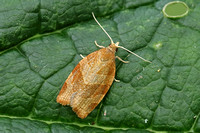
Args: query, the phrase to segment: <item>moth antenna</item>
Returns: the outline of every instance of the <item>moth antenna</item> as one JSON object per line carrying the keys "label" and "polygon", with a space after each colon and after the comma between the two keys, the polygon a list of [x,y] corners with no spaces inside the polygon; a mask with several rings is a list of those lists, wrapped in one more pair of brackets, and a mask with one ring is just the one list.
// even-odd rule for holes
{"label": "moth antenna", "polygon": [[118,45],[118,46],[116,47],[121,48],[132,54],[145,61],[146,62],[152,63],[152,62],[145,59],[138,55],[127,49],[123,47]]}
{"label": "moth antenna", "polygon": [[[101,27],[101,25],[96,18],[93,12],[92,11],[92,15],[97,24],[98,24],[108,37],[111,41],[111,44],[115,44],[114,43],[111,37],[110,36],[103,27],[102,25]],[[115,45],[119,48],[121,48],[136,56],[141,59],[145,61],[146,62],[152,63],[152,62],[145,59],[138,55],[127,49],[123,47],[118,45],[119,43],[118,41]]]}
{"label": "moth antenna", "polygon": [[112,39],[106,31],[101,25],[96,18],[93,12],[92,11],[92,15],[97,24],[98,24],[105,33],[109,38],[111,40],[111,44],[115,44],[114,43]]}

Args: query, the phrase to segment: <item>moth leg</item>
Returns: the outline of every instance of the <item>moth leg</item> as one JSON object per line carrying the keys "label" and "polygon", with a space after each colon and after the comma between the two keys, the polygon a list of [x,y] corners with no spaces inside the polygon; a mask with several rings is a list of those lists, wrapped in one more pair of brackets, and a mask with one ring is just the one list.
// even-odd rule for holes
{"label": "moth leg", "polygon": [[81,54],[79,55],[83,58],[85,57]]}
{"label": "moth leg", "polygon": [[116,82],[120,82],[121,81],[114,78],[115,83]]}
{"label": "moth leg", "polygon": [[120,57],[117,56],[115,57],[124,63],[129,63],[129,61],[125,61],[120,58]]}
{"label": "moth leg", "polygon": [[106,48],[103,46],[98,45],[96,41],[94,41],[96,46],[100,48]]}

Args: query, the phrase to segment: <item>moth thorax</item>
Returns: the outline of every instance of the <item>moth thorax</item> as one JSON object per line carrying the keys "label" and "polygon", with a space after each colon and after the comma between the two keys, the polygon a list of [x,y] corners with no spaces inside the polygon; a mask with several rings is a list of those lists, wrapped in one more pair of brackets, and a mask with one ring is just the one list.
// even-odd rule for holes
{"label": "moth thorax", "polygon": [[106,62],[110,60],[114,60],[115,58],[115,49],[111,49],[110,46],[107,47],[101,50],[103,51],[100,53],[99,54],[99,59],[104,62]]}

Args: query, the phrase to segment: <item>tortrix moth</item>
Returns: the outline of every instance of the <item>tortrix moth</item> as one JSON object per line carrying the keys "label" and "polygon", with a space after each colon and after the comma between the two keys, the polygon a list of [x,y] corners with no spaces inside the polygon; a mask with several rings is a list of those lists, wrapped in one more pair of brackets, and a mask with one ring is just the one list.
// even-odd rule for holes
{"label": "tortrix moth", "polygon": [[121,48],[135,55],[143,60],[147,62],[151,62],[146,60],[125,48],[121,46],[119,46],[119,42],[115,43],[114,43],[112,39],[109,35],[97,20],[94,15],[92,12],[92,14],[94,19],[97,23],[102,29],[104,31],[111,41],[111,43],[108,47],[100,46],[95,42],[96,45],[101,48],[101,49],[94,52],[83,58],[77,65],[70,74],[64,83],[64,84],[58,96],[57,97],[57,102],[63,105],[69,105],[71,106],[73,110],[78,116],[79,117],[83,119],[87,117],[89,113],[95,109],[95,108],[101,101],[108,91],[114,80],[115,76],[116,67],[115,66],[115,58],[117,58],[121,61],[125,63],[128,63],[117,56],[115,56],[115,53],[117,48]]}

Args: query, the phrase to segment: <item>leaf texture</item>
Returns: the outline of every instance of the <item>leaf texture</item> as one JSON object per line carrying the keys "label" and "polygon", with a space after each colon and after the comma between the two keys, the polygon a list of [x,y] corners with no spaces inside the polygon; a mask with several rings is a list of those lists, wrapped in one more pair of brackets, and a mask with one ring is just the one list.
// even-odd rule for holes
{"label": "leaf texture", "polygon": [[[88,0],[47,0],[43,1],[35,0],[26,1],[12,0],[1,0],[0,9],[0,101],[0,132],[43,132],[45,133],[54,132],[142,132],[146,133],[153,132],[167,131],[188,132],[200,132],[200,121],[199,117],[200,107],[200,82],[199,78],[200,72],[200,22],[200,1],[184,0],[190,9],[189,14],[183,18],[177,19],[169,19],[164,17],[161,11],[163,6],[171,0],[98,0],[94,1]],[[91,12],[94,12],[98,20],[111,36],[115,42],[119,41],[122,46],[153,62],[149,64],[123,50],[119,49],[116,55],[130,62],[129,64],[124,64],[116,59],[116,73],[115,78],[120,80],[120,83],[114,82],[103,100],[91,114],[85,119],[79,119],[69,106],[62,106],[56,102],[56,98],[64,82],[73,69],[81,59],[80,54],[85,56],[99,49],[94,44],[95,39],[101,45],[108,46],[111,42],[92,18]]]}

